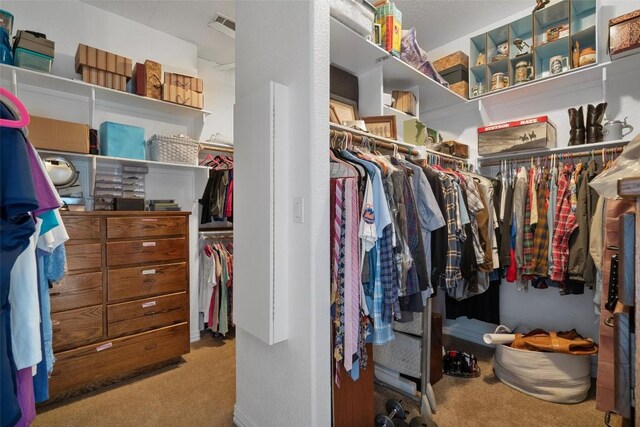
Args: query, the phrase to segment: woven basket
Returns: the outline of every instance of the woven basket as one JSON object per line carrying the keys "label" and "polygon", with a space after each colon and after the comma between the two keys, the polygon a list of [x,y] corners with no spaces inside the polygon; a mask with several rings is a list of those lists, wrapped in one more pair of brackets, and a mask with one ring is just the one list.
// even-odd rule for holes
{"label": "woven basket", "polygon": [[199,142],[183,135],[161,135],[155,134],[149,141],[149,147],[150,159],[153,161],[194,165],[198,165]]}

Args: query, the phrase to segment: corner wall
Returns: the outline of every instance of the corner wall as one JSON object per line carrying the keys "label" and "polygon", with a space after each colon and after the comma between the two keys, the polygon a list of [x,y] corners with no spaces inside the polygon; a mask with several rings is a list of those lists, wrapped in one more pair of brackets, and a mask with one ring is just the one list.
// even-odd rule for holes
{"label": "corner wall", "polygon": [[[236,337],[236,399],[234,422],[240,426],[331,426],[331,408],[329,286],[329,171],[328,152],[329,36],[329,4],[324,1],[238,1],[236,7],[238,27],[236,35],[236,100],[247,99],[254,88],[264,86],[271,80],[289,87],[290,97],[290,133],[292,143],[290,197],[305,197],[305,218],[303,223],[294,224],[290,213],[288,233],[291,257],[289,275],[289,339],[270,347],[238,327]],[[261,144],[259,140],[247,140],[244,130],[251,125],[251,117],[235,117],[235,144]],[[238,190],[233,197],[253,197],[248,193],[242,194]],[[235,287],[251,284],[234,283]],[[256,175],[255,180],[266,178]]]}

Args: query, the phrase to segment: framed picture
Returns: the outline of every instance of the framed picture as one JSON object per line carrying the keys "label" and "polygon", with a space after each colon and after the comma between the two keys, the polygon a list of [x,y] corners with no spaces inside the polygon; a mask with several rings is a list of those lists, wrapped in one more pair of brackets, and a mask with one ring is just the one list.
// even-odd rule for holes
{"label": "framed picture", "polygon": [[342,99],[337,99],[332,96],[330,100],[330,118],[333,113],[337,119],[339,124],[343,124],[348,121],[354,121],[358,119],[357,114],[357,106],[356,102],[349,100],[341,98]]}
{"label": "framed picture", "polygon": [[330,105],[330,122],[332,123],[341,124],[335,109],[333,105]]}
{"label": "framed picture", "polygon": [[364,121],[369,132],[375,135],[391,139],[397,139],[396,119],[396,115],[388,115],[384,116],[379,116],[361,117]]}

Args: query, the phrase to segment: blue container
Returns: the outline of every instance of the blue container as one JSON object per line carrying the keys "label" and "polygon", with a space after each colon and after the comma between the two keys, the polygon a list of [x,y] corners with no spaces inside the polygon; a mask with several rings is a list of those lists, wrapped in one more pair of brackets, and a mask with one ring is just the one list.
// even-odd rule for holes
{"label": "blue container", "polygon": [[13,65],[13,56],[9,36],[5,28],[0,26],[0,63],[4,64]]}
{"label": "blue container", "polygon": [[144,128],[111,122],[103,122],[100,126],[99,135],[100,154],[106,156],[127,158],[145,160],[146,156],[145,139],[144,135],[145,131]]}

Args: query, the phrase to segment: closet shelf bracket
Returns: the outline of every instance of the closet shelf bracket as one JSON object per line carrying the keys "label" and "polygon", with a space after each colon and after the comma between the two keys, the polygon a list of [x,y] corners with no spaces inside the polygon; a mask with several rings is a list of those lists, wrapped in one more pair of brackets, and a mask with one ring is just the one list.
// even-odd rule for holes
{"label": "closet shelf bracket", "polygon": [[491,124],[491,118],[489,112],[482,99],[478,100],[478,110],[480,114],[483,125],[486,126]]}
{"label": "closet shelf bracket", "polygon": [[17,74],[16,69],[12,70],[12,93],[17,97],[19,97],[18,91],[18,87]]}

